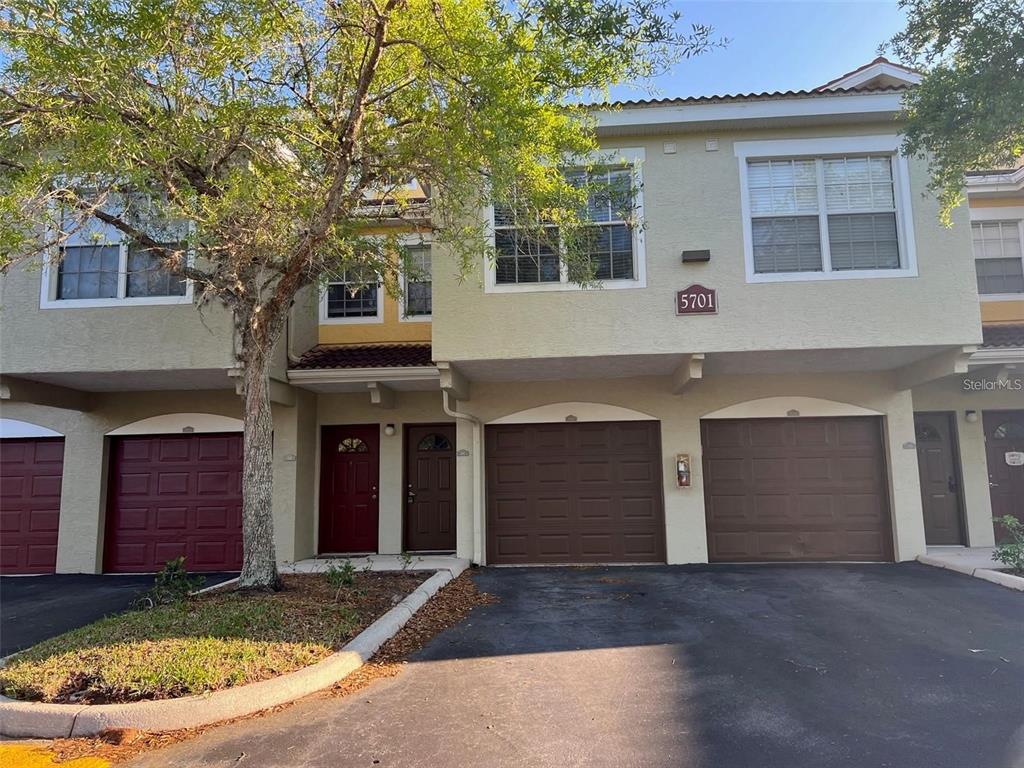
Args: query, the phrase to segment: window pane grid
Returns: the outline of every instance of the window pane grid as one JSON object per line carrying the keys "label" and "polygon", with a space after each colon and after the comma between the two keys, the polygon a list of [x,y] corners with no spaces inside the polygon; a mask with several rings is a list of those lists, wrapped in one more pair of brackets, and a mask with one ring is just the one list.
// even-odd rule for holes
{"label": "window pane grid", "polygon": [[[593,186],[581,216],[592,224],[584,234],[582,249],[593,265],[596,280],[635,280],[635,265],[632,228],[629,224],[634,211],[633,186],[633,172],[631,168],[615,167],[590,170],[574,169],[565,172],[567,182],[578,187]],[[496,253],[495,278],[496,284],[562,283],[559,233],[557,226],[545,225],[539,233],[536,227],[519,226],[515,211],[509,207],[496,205],[494,211],[495,247]]]}
{"label": "window pane grid", "polygon": [[363,280],[356,274],[347,271],[342,274],[342,280],[330,282],[327,291],[327,317],[332,318],[347,318],[376,317],[378,312],[378,287],[376,283]]}
{"label": "window pane grid", "polygon": [[[177,296],[185,295],[186,283],[184,278],[171,274],[162,268],[160,258],[152,253],[148,248],[132,244],[129,248],[128,254],[126,292],[128,297]],[[170,247],[180,247],[180,245],[174,245]]]}
{"label": "window pane grid", "polygon": [[405,283],[405,313],[406,317],[419,316],[428,316],[432,314],[432,272],[430,252],[429,247],[410,249],[409,263],[413,271],[413,275],[407,275]]}
{"label": "window pane grid", "polygon": [[[868,156],[829,158],[747,160],[747,183],[750,214],[754,274],[897,269],[902,267],[895,204],[894,180],[890,156]],[[822,229],[828,234],[822,243]]]}
{"label": "window pane grid", "polygon": [[975,261],[979,294],[985,295],[1002,294],[1024,293],[1024,262],[1019,258],[979,259]]}

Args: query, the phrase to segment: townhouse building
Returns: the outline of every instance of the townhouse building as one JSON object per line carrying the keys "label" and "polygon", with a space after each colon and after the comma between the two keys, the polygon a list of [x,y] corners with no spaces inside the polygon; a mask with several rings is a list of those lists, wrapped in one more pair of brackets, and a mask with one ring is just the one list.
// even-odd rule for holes
{"label": "townhouse building", "polygon": [[[950,228],[940,224],[925,161],[900,154],[899,106],[919,75],[881,58],[814,90],[629,102],[595,108],[606,173],[628,175],[637,224],[596,199],[591,207],[599,287],[585,289],[568,281],[556,251],[532,245],[500,211],[485,211],[496,255],[462,281],[448,252],[410,239],[420,274],[406,276],[402,299],[344,280],[298,298],[273,370],[275,537],[280,560],[353,553],[452,552],[482,564],[909,561],[933,545],[991,545],[998,534],[991,517],[1024,511],[1024,170],[1010,169],[974,174]],[[153,272],[130,244],[111,235],[103,242],[68,243],[60,263],[21,266],[0,280],[0,451],[2,455],[2,567],[4,573],[152,571],[181,553],[196,571],[240,566],[241,411],[231,325],[224,309],[195,307],[190,285]]]}

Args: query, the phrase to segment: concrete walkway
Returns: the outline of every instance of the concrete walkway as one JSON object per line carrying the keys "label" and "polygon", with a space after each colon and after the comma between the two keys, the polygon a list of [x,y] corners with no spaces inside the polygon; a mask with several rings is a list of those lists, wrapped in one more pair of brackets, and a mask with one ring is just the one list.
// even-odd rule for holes
{"label": "concrete walkway", "polygon": [[455,557],[454,555],[425,555],[411,554],[406,561],[401,555],[378,555],[343,557],[318,557],[280,565],[279,569],[281,573],[317,573],[326,571],[331,565],[340,566],[348,560],[357,571],[365,570],[378,571],[428,570],[447,570],[459,573],[470,565],[469,560]]}
{"label": "concrete walkway", "polygon": [[924,564],[950,570],[1024,592],[1024,578],[1004,572],[1002,564],[992,559],[993,547],[966,547],[939,546],[928,547],[927,554],[917,557],[918,561]]}

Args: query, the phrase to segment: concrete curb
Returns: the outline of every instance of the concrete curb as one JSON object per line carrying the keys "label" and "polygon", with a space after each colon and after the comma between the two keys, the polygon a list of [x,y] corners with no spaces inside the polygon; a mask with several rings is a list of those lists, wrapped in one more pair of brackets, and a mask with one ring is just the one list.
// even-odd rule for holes
{"label": "concrete curb", "polygon": [[198,726],[246,715],[286,703],[335,684],[364,664],[384,642],[393,637],[438,590],[464,571],[468,565],[458,563],[447,569],[439,570],[393,608],[360,633],[342,649],[317,664],[268,680],[200,695],[177,699],[106,705],[77,705],[22,702],[0,696],[0,735],[21,738],[54,738],[89,736],[111,728],[134,728],[142,731],[157,732]]}
{"label": "concrete curb", "polygon": [[917,560],[923,564],[949,570],[991,582],[1015,590],[1024,591],[1024,577],[1017,576],[992,569],[979,568],[966,564],[954,562],[928,555],[918,555]]}

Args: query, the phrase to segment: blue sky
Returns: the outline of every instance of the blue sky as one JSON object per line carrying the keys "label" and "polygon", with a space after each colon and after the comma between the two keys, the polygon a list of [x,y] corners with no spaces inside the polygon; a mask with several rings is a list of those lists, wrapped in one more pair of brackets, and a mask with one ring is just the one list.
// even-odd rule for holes
{"label": "blue sky", "polygon": [[[712,25],[718,34],[732,40],[728,46],[680,63],[670,72],[655,80],[658,96],[688,96],[811,88],[874,59],[879,45],[903,28],[904,16],[894,0],[774,0],[759,2],[724,0],[705,0],[698,2],[676,0],[673,5],[684,14],[683,25],[699,22]],[[634,88],[617,87],[611,93],[616,99],[645,98],[651,96]]]}

